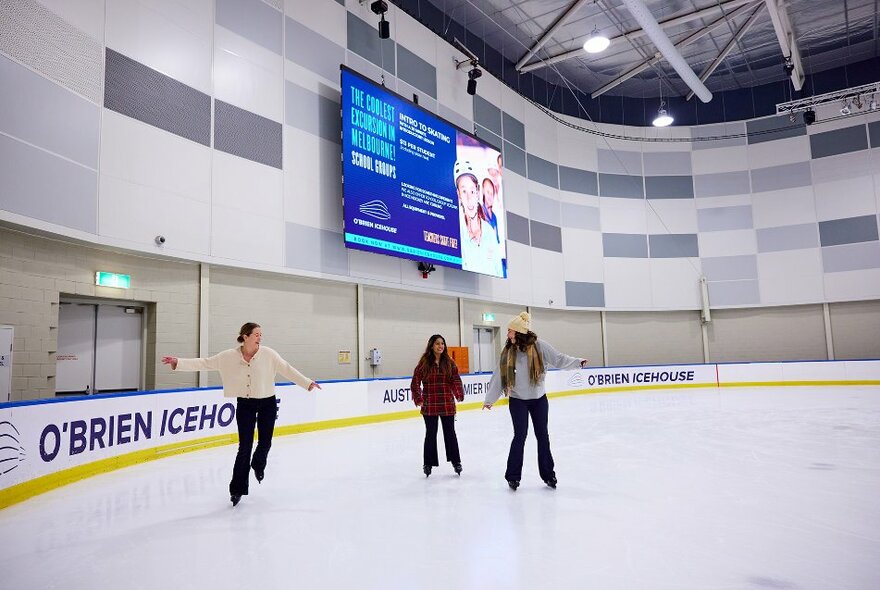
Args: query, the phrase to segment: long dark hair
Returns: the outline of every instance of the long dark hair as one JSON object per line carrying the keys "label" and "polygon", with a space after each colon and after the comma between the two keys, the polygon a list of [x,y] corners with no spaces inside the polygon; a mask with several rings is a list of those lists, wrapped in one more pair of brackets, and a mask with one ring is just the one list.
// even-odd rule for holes
{"label": "long dark hair", "polygon": [[439,334],[433,334],[427,342],[426,348],[417,365],[416,371],[423,370],[425,371],[434,365],[435,359],[433,348],[434,343],[438,338],[442,340],[444,345],[444,349],[440,356],[439,363],[440,369],[445,376],[450,376],[452,372],[453,362],[448,353],[448,347],[445,338]]}
{"label": "long dark hair", "polygon": [[258,323],[249,322],[242,325],[237,339],[238,343],[244,343],[244,336],[250,336],[254,330],[261,327]]}
{"label": "long dark hair", "polygon": [[527,354],[529,379],[532,385],[536,385],[545,371],[543,360],[537,348],[536,344],[538,337],[533,331],[526,333],[515,332],[515,343],[511,343],[508,338],[502,351],[500,361],[502,384],[502,388],[506,391],[515,385],[515,367],[517,351]]}

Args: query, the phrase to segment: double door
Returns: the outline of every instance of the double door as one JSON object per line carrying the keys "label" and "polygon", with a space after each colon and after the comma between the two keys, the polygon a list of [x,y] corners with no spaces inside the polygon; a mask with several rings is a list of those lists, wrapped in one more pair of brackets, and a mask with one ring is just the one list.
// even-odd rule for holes
{"label": "double door", "polygon": [[143,360],[143,307],[67,302],[61,302],[59,310],[58,347],[56,359],[56,394],[87,394],[104,392],[136,390],[142,388]]}

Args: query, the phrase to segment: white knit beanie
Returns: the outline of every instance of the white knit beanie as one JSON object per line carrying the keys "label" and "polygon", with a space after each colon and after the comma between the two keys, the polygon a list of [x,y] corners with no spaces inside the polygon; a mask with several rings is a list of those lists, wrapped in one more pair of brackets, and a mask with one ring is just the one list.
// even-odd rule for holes
{"label": "white knit beanie", "polygon": [[507,327],[519,333],[526,334],[530,331],[530,316],[528,312],[521,312],[520,314],[511,319]]}

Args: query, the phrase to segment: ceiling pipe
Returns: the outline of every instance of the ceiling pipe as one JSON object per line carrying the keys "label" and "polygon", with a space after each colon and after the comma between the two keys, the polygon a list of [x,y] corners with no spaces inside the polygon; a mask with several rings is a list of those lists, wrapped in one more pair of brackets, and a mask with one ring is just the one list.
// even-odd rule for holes
{"label": "ceiling pipe", "polygon": [[699,79],[663,31],[642,0],[623,0],[623,3],[657,48],[684,81],[705,104],[712,100],[712,94]]}
{"label": "ceiling pipe", "polygon": [[578,0],[568,8],[556,21],[551,27],[544,32],[540,38],[517,63],[515,67],[518,69],[525,65],[528,60],[537,53],[540,48],[552,37],[559,28],[563,26],[580,7],[589,0]]}

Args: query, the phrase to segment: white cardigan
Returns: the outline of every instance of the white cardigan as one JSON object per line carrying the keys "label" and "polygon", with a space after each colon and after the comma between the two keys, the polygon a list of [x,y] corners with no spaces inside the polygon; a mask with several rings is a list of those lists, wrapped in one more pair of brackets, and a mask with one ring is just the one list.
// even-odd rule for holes
{"label": "white cardigan", "polygon": [[277,372],[299,386],[308,389],[313,382],[284,360],[275,350],[261,345],[249,363],[245,361],[239,348],[229,349],[207,358],[178,359],[176,370],[188,371],[215,370],[220,372],[225,397],[266,398],[275,395],[274,380]]}

